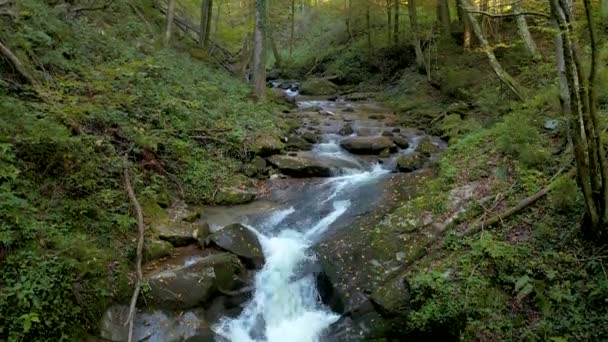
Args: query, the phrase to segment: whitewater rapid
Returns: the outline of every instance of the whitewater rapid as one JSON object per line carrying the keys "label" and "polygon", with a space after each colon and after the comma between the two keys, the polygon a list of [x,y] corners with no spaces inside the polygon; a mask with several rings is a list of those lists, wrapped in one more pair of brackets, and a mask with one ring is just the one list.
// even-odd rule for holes
{"label": "whitewater rapid", "polygon": [[[239,317],[232,319],[224,318],[213,330],[228,341],[237,342],[317,342],[330,325],[341,317],[324,306],[317,291],[315,273],[306,272],[307,265],[315,264],[315,257],[310,249],[335,222],[351,208],[353,198],[349,198],[349,190],[379,179],[390,172],[377,165],[370,170],[344,170],[341,174],[317,185],[318,189],[316,210],[304,213],[310,217],[320,217],[317,221],[304,227],[286,222],[290,216],[298,213],[298,208],[291,207],[275,211],[256,227],[250,227],[259,237],[265,258],[265,264],[255,277],[255,288],[252,299],[248,302]],[[336,149],[334,142],[318,147],[318,154],[331,154],[335,157],[351,158]],[[332,208],[328,213],[326,207]]]}

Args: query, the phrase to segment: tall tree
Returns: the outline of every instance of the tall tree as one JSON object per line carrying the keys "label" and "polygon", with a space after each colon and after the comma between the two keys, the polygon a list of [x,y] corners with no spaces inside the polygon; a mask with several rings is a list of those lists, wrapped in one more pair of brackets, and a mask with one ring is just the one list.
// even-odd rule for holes
{"label": "tall tree", "polygon": [[392,40],[392,0],[386,0],[387,12],[387,34],[388,44],[391,44]]}
{"label": "tall tree", "polygon": [[394,25],[393,40],[396,47],[399,43],[399,23],[400,19],[399,18],[400,4],[400,0],[394,0]]}
{"label": "tall tree", "polygon": [[265,45],[267,17],[267,4],[266,0],[255,0],[255,18],[254,37],[253,60],[253,76],[254,96],[259,100],[264,99],[266,90],[266,56]]}
{"label": "tall tree", "polygon": [[572,142],[577,171],[578,183],[583,193],[586,211],[586,221],[582,228],[588,237],[607,239],[608,215],[608,164],[602,142],[597,107],[596,81],[598,69],[598,50],[591,4],[590,0],[583,0],[588,27],[591,55],[589,78],[585,78],[580,54],[573,26],[575,22],[571,6],[568,0],[549,0],[553,18],[558,23],[560,39],[555,40],[563,46],[556,49],[558,62],[564,60],[568,93],[561,96],[568,96],[569,108],[563,106],[564,114],[568,115],[572,132]]}
{"label": "tall tree", "polygon": [[291,59],[292,57],[294,44],[295,42],[295,0],[291,0],[291,4],[290,25],[291,23],[290,32],[289,53],[289,58]]}
{"label": "tall tree", "polygon": [[419,71],[425,70],[424,61],[424,57],[422,49],[419,35],[419,31],[417,19],[417,6],[415,0],[408,0],[408,9],[411,28],[412,34],[414,38],[415,57],[417,66]]}
{"label": "tall tree", "polygon": [[451,32],[451,21],[448,0],[438,0],[438,6],[439,18],[444,36],[449,36]]}
{"label": "tall tree", "polygon": [[516,15],[517,24],[519,33],[524,43],[529,54],[534,57],[538,57],[538,50],[535,42],[531,34],[525,17],[522,13],[522,8],[520,2],[515,2],[513,5],[514,11]]}
{"label": "tall tree", "polygon": [[213,4],[213,0],[203,0],[201,4],[200,27],[199,43],[202,48],[208,47],[210,34],[212,13]]}
{"label": "tall tree", "polygon": [[167,13],[167,18],[165,34],[164,39],[164,45],[167,46],[169,45],[171,39],[174,17],[175,14],[176,0],[169,0],[168,8]]}
{"label": "tall tree", "polygon": [[506,70],[502,66],[497,59],[491,47],[483,34],[481,27],[477,20],[471,11],[474,11],[473,7],[470,5],[469,0],[459,0],[464,13],[463,13],[470,24],[476,37],[480,44],[482,49],[488,57],[489,63],[497,76],[506,87],[520,100],[524,99],[520,86]]}
{"label": "tall tree", "polygon": [[352,12],[352,0],[345,0],[346,12],[345,23],[349,39],[352,39],[353,37],[351,26]]}

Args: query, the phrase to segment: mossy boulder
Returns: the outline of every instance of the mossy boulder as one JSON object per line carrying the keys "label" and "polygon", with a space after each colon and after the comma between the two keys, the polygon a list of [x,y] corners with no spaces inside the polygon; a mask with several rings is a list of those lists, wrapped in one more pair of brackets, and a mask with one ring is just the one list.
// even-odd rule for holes
{"label": "mossy boulder", "polygon": [[332,95],[338,93],[338,86],[326,79],[322,78],[309,78],[301,84],[300,89],[300,93],[303,95]]}
{"label": "mossy boulder", "polygon": [[218,190],[214,199],[215,203],[221,205],[236,205],[249,203],[256,199],[256,191],[252,190],[241,189],[232,187],[226,187]]}
{"label": "mossy boulder", "polygon": [[374,290],[370,296],[370,298],[379,312],[383,315],[388,316],[396,316],[405,317],[411,307],[410,302],[410,286],[406,279],[403,275],[399,275],[383,284]]}
{"label": "mossy boulder", "polygon": [[285,146],[278,137],[271,135],[259,135],[253,140],[251,147],[251,151],[256,155],[262,157],[266,157],[271,155],[280,153],[284,150]]}
{"label": "mossy boulder", "polygon": [[312,144],[307,141],[302,137],[298,135],[294,134],[290,134],[287,138],[286,146],[288,150],[297,151],[302,151],[309,150],[312,148]]}
{"label": "mossy boulder", "polygon": [[261,177],[265,175],[266,173],[266,169],[267,165],[266,160],[258,156],[255,156],[251,162],[244,166],[244,170],[243,171],[246,176],[251,177]]}
{"label": "mossy boulder", "polygon": [[401,156],[397,159],[397,167],[400,172],[410,172],[415,171],[423,167],[426,159],[423,155],[417,152],[415,152],[410,154]]}
{"label": "mossy boulder", "polygon": [[163,257],[170,256],[174,250],[174,246],[170,242],[158,239],[146,239],[144,246],[144,257],[147,261],[158,259]]}
{"label": "mossy boulder", "polygon": [[409,146],[409,141],[407,138],[400,135],[394,135],[392,138],[393,141],[395,145],[402,149],[407,149]]}
{"label": "mossy boulder", "polygon": [[316,158],[311,152],[302,152],[292,155],[276,155],[268,159],[269,163],[276,167],[284,174],[289,176],[301,178],[308,177],[330,177],[338,171],[342,169],[356,169],[360,166],[350,161],[343,159],[322,159]]}
{"label": "mossy boulder", "polygon": [[433,142],[431,138],[427,136],[427,137],[422,138],[418,143],[416,150],[418,152],[425,155],[429,155],[434,154],[439,152],[440,148],[435,144]]}
{"label": "mossy boulder", "polygon": [[215,233],[209,236],[210,243],[222,249],[241,257],[255,266],[261,266],[264,261],[264,257],[261,245],[256,234],[246,227],[238,223],[231,224],[221,229]]}
{"label": "mossy boulder", "polygon": [[303,139],[312,144],[318,143],[320,140],[319,135],[311,132],[303,132],[301,136]]}
{"label": "mossy boulder", "polygon": [[348,137],[344,139],[340,142],[341,147],[352,153],[357,154],[376,155],[387,149],[391,151],[395,151],[395,146],[393,142],[390,138],[382,136],[370,137],[364,137],[358,136],[356,137]]}

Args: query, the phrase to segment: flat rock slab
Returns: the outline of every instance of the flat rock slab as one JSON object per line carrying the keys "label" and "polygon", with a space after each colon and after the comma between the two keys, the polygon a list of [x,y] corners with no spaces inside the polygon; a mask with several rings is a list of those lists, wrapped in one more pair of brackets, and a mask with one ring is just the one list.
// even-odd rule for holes
{"label": "flat rock slab", "polygon": [[336,174],[342,169],[357,169],[361,167],[358,164],[344,159],[334,159],[315,156],[311,153],[307,152],[301,152],[294,155],[277,155],[273,156],[268,159],[269,163],[273,165],[286,175],[302,178],[305,177],[330,177]]}

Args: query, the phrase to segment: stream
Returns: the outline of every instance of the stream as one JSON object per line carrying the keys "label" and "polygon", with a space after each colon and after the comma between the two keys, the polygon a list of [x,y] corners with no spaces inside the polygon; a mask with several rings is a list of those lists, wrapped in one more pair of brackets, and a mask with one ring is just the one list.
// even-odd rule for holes
{"label": "stream", "polygon": [[[321,268],[315,248],[335,231],[348,231],[358,218],[364,217],[385,201],[387,189],[394,192],[392,180],[398,177],[408,177],[408,173],[396,173],[397,158],[415,153],[416,147],[424,134],[417,130],[399,127],[394,115],[378,103],[368,99],[353,101],[342,99],[307,98],[299,95],[294,87],[286,87],[285,93],[296,100],[297,108],[286,114],[302,123],[294,134],[301,136],[314,133],[318,140],[306,150],[288,152],[287,156],[297,157],[304,156],[313,163],[331,167],[331,177],[285,176],[279,173],[272,175],[264,183],[269,192],[252,203],[230,207],[205,207],[200,221],[209,223],[212,233],[231,223],[239,222],[257,236],[264,256],[263,266],[253,275],[251,292],[245,300],[229,313],[222,309],[211,319],[207,313],[208,307],[170,314],[161,310],[139,313],[136,317],[135,340],[157,342],[168,341],[305,342],[349,340],[362,340],[359,331],[344,339],[336,324],[342,317],[341,313],[333,312],[322,289],[318,288]],[[391,153],[352,153],[343,148],[344,139],[360,137],[394,139],[395,134],[408,142],[398,148],[391,142]],[[200,258],[200,249],[190,248],[182,259],[173,257],[173,263],[187,267]],[[209,333],[203,337],[194,338],[201,323],[207,324]],[[432,142],[438,146],[442,143],[437,139]]]}

